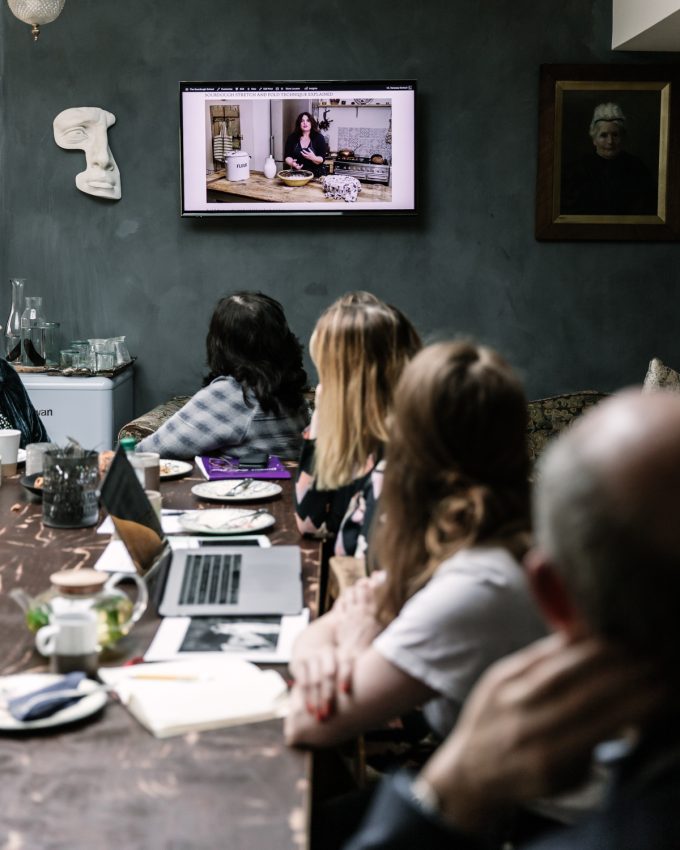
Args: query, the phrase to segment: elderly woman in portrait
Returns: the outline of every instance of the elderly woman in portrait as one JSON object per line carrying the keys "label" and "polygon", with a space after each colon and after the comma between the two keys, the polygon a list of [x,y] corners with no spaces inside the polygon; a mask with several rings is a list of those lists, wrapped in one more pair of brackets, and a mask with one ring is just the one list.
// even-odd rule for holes
{"label": "elderly woman in portrait", "polygon": [[657,210],[657,186],[655,180],[642,160],[624,149],[627,120],[620,106],[615,103],[602,103],[595,108],[589,131],[593,146],[592,152],[579,160],[563,177],[560,211],[566,214],[599,215],[655,215]]}

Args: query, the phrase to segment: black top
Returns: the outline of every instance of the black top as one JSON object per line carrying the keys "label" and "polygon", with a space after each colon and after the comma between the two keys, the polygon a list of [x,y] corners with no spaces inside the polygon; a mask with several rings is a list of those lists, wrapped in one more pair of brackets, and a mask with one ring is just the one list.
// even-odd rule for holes
{"label": "black top", "polygon": [[657,184],[641,159],[622,150],[614,159],[605,159],[594,151],[568,170],[563,178],[560,210],[561,214],[606,215],[654,215],[657,211]]}
{"label": "black top", "polygon": [[4,358],[0,358],[0,427],[16,429],[21,431],[20,447],[24,448],[27,444],[34,442],[44,442],[49,440],[43,424],[30,399],[19,376],[15,370]]}
{"label": "black top", "polygon": [[[324,173],[324,168],[323,163],[316,165],[301,155],[301,139],[295,131],[289,135],[285,145],[284,156],[284,161],[289,157],[295,159],[304,169],[312,171],[316,178]],[[328,147],[325,138],[321,133],[315,132],[311,132],[308,150],[312,153],[325,159],[328,153]]]}

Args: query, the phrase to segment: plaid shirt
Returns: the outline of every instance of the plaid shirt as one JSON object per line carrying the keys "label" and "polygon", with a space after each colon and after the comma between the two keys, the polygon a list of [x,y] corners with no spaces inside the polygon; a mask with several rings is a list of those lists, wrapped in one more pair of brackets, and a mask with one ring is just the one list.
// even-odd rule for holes
{"label": "plaid shirt", "polygon": [[276,415],[272,413],[265,413],[251,390],[247,390],[248,405],[244,401],[241,385],[233,377],[218,377],[213,382],[196,393],[190,401],[167,421],[153,434],[140,441],[136,450],[158,452],[164,458],[191,459],[195,456],[225,451],[236,456],[252,450],[261,450],[285,459],[297,459],[302,441],[302,432],[310,419],[306,406],[296,414]]}

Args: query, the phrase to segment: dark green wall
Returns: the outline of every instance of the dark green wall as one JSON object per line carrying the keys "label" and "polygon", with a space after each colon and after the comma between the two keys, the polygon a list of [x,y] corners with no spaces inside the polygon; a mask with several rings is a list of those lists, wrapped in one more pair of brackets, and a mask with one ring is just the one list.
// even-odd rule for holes
{"label": "dark green wall", "polygon": [[[45,27],[37,45],[2,1],[0,61],[2,65],[0,307],[3,319],[9,307],[9,276],[26,276],[29,293],[44,295],[47,317],[61,321],[67,337],[126,334],[136,355],[136,399],[138,413],[171,394],[195,391],[203,369],[203,342],[209,315],[218,297],[235,288],[259,288],[282,300],[295,331],[306,341],[320,310],[348,288],[368,288],[404,309],[428,338],[460,332],[499,347],[523,373],[531,397],[584,388],[608,390],[641,380],[652,354],[680,366],[680,299],[677,244],[536,243],[533,236],[539,63],[659,61],[659,56],[611,53],[611,0],[563,0],[559,3],[524,0],[384,0],[313,3],[252,0],[68,0],[61,18]],[[335,219],[305,218],[193,220],[179,217],[178,80],[207,79],[303,79],[416,78],[419,84],[419,177],[421,212],[417,218]],[[58,149],[52,138],[52,120],[63,108],[92,105],[106,108],[118,117],[108,139],[122,174],[123,200],[110,203],[78,192],[73,181],[84,155]]]}

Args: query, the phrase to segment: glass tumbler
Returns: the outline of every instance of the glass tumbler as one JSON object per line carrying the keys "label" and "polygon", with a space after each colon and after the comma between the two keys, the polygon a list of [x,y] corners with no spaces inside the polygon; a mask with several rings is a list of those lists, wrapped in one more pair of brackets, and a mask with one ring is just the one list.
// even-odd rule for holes
{"label": "glass tumbler", "polygon": [[70,347],[77,352],[73,365],[77,368],[82,368],[90,370],[94,370],[95,366],[93,353],[89,340],[73,340]]}
{"label": "glass tumbler", "polygon": [[111,349],[97,350],[95,352],[96,371],[99,372],[113,370],[116,364],[115,357],[115,352]]}
{"label": "glass tumbler", "polygon": [[77,365],[78,351],[72,347],[68,349],[64,349],[60,351],[60,366],[63,368],[71,368]]}
{"label": "glass tumbler", "polygon": [[45,442],[27,444],[26,449],[25,475],[29,476],[41,473],[43,470],[43,457],[46,450],[54,447],[52,443]]}
{"label": "glass tumbler", "polygon": [[46,363],[49,366],[56,366],[60,363],[59,340],[59,333],[60,323],[56,322],[43,322],[41,327],[42,339],[42,346]]}
{"label": "glass tumbler", "polygon": [[97,485],[99,480],[98,463],[98,453],[94,451],[65,448],[55,446],[45,451],[43,464],[43,523],[47,526],[65,528],[87,527],[97,523],[99,517]]}

